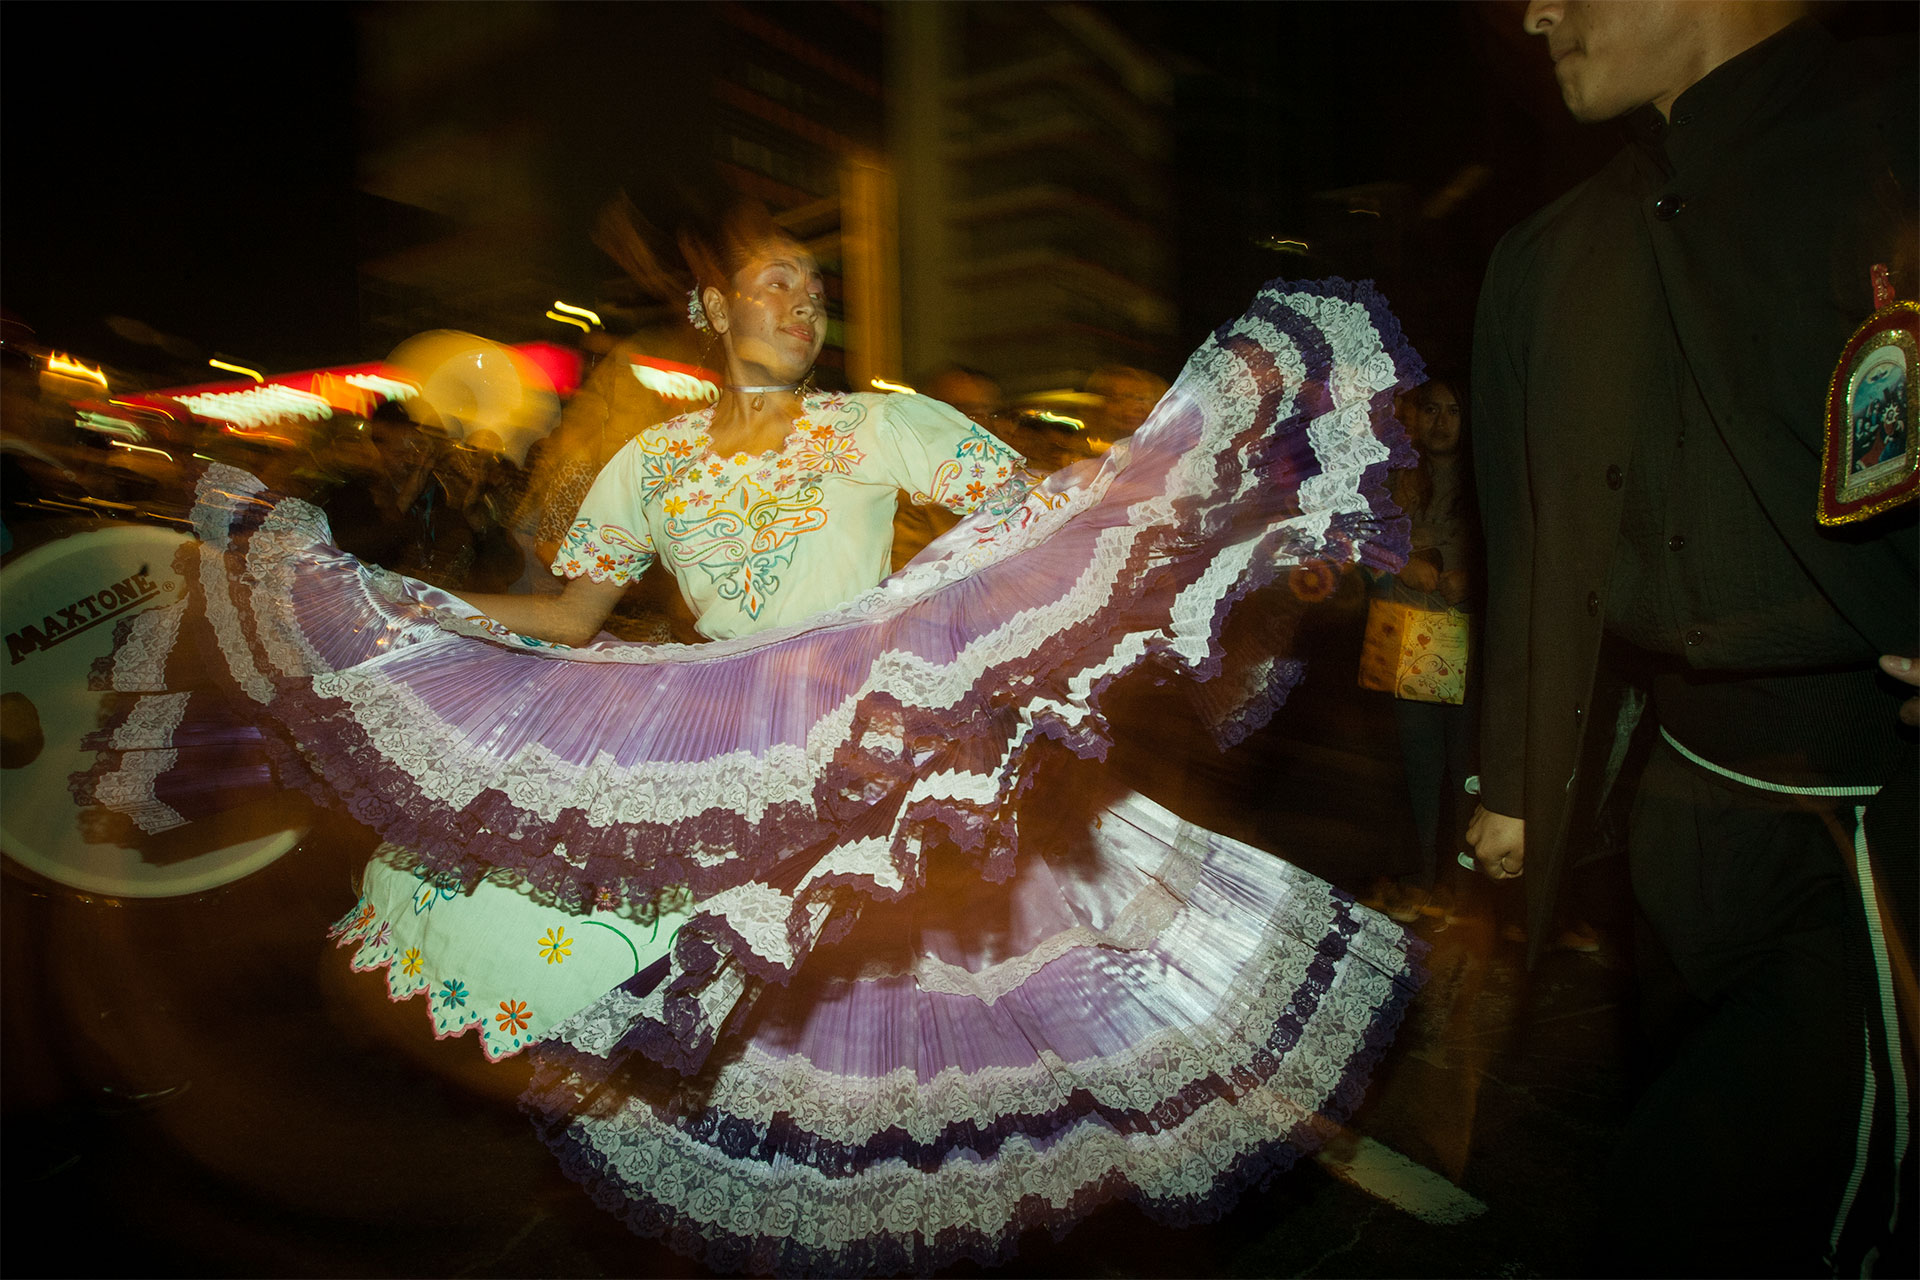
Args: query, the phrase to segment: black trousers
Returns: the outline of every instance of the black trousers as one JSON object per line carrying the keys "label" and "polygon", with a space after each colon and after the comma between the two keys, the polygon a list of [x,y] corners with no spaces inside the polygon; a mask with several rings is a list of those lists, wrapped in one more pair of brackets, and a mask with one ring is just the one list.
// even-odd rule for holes
{"label": "black trousers", "polygon": [[1884,965],[1876,966],[1868,917],[1854,872],[1859,800],[1773,794],[1715,776],[1662,742],[1647,765],[1631,820],[1630,859],[1635,898],[1651,933],[1653,953],[1642,957],[1643,994],[1660,1066],[1636,1106],[1611,1180],[1602,1265],[1620,1275],[1859,1275],[1869,1251],[1891,1249],[1895,1085],[1883,1013]]}
{"label": "black trousers", "polygon": [[1472,752],[1477,731],[1473,704],[1459,705],[1394,698],[1394,709],[1420,855],[1413,872],[1404,879],[1425,888],[1433,888],[1441,868],[1451,868],[1458,843],[1457,819],[1466,780],[1474,771]]}

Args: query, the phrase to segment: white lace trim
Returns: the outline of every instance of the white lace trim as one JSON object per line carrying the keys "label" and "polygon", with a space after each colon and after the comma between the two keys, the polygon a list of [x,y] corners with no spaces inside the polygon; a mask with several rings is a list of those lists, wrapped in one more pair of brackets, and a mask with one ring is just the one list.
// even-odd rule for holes
{"label": "white lace trim", "polygon": [[178,599],[171,603],[141,612],[132,618],[124,641],[114,650],[109,687],[120,692],[164,691],[167,687],[165,672],[168,660],[176,646],[187,607],[186,599]]}
{"label": "white lace trim", "polygon": [[177,761],[177,752],[172,750],[138,750],[123,755],[119,769],[98,779],[94,791],[94,798],[101,806],[126,815],[146,834],[154,835],[185,825],[186,819],[174,809],[157,798],[154,793],[155,779],[172,768]]}
{"label": "white lace trim", "polygon": [[[695,817],[721,802],[750,821],[759,821],[775,804],[811,801],[814,784],[829,755],[813,758],[805,749],[780,743],[758,758],[744,750],[697,762],[648,761],[633,767],[621,766],[611,752],[600,751],[588,765],[574,764],[537,741],[504,758],[449,750],[447,730],[426,704],[380,662],[315,676],[315,692],[350,704],[354,718],[384,759],[406,771],[425,794],[450,808],[463,808],[488,789],[501,791],[515,805],[545,821],[555,821],[567,807],[584,805],[588,821],[600,827],[622,823],[672,823]],[[732,850],[705,850],[691,846],[677,851],[705,866],[731,858]],[[431,640],[392,661],[429,659]]]}
{"label": "white lace trim", "polygon": [[1151,884],[1136,897],[1112,932],[1081,925],[1052,935],[1029,953],[974,972],[924,953],[916,958],[912,972],[917,986],[927,992],[971,997],[991,1006],[1029,980],[1047,965],[1079,948],[1096,947],[1130,950],[1148,946],[1182,909],[1181,901],[1161,886]]}
{"label": "white lace trim", "polygon": [[[791,1237],[814,1249],[835,1250],[879,1234],[927,1240],[950,1228],[994,1235],[1012,1220],[1023,1198],[1037,1194],[1058,1208],[1117,1170],[1153,1201],[1198,1200],[1238,1158],[1305,1125],[1308,1147],[1323,1135],[1316,1113],[1339,1087],[1379,1012],[1393,998],[1393,980],[1357,949],[1345,960],[1302,1035],[1270,1078],[1234,1101],[1210,1100],[1177,1123],[1123,1136],[1093,1116],[1042,1149],[1016,1135],[988,1159],[950,1158],[929,1174],[889,1159],[848,1177],[829,1177],[806,1165],[730,1159],[659,1117],[703,1104],[764,1125],[780,1114],[823,1138],[858,1144],[901,1123],[916,1141],[929,1142],[953,1119],[985,1124],[1008,1114],[1043,1114],[1083,1089],[1105,1103],[1145,1112],[1209,1075],[1231,1078],[1263,1047],[1265,1034],[1297,993],[1298,967],[1312,958],[1252,964],[1205,1022],[1184,1030],[1170,1029],[1123,1055],[1091,1064],[1068,1063],[1047,1051],[1033,1068],[992,1068],[966,1077],[953,1067],[921,1086],[904,1070],[872,1083],[827,1075],[801,1060],[774,1061],[755,1047],[674,1098],[638,1100],[576,1120],[570,1130],[631,1185],[708,1235]],[[1300,950],[1268,934],[1261,949]]]}
{"label": "white lace trim", "polygon": [[188,693],[141,695],[109,738],[108,749],[123,753],[114,769],[96,779],[93,789],[93,803],[128,816],[141,831],[152,836],[184,825],[187,819],[155,795],[156,780],[175,766],[179,753],[170,746],[191,697]]}
{"label": "white lace trim", "polygon": [[[1213,1002],[1210,1014],[1186,1026],[1170,1026],[1122,1053],[1094,1062],[1069,1062],[1044,1047],[1033,1064],[968,1072],[951,1066],[923,1081],[912,1067],[901,1067],[881,1077],[858,1079],[826,1071],[797,1053],[778,1057],[751,1043],[715,1073],[688,1085],[684,1104],[702,1103],[751,1122],[766,1124],[782,1114],[810,1133],[856,1145],[897,1128],[919,1142],[931,1142],[949,1125],[968,1122],[985,1127],[1006,1114],[1043,1114],[1069,1102],[1074,1091],[1084,1091],[1103,1105],[1146,1112],[1195,1082],[1214,1076],[1230,1078],[1264,1047],[1264,1037],[1297,997],[1307,969],[1319,955],[1283,929],[1270,927],[1259,935],[1259,954]],[[1349,956],[1289,1058],[1288,1072],[1303,1071],[1292,1056],[1311,1062],[1316,1038],[1370,1025],[1374,1012],[1393,998],[1393,977],[1362,956]],[[1149,951],[1109,957],[1108,973],[1120,965],[1135,970],[1140,984],[1152,984],[1166,958]],[[1310,1069],[1298,1083],[1312,1083]]]}
{"label": "white lace trim", "polygon": [[1233,1102],[1216,1098],[1174,1126],[1123,1135],[1094,1118],[1040,1148],[1021,1135],[1009,1139],[988,1159],[951,1158],[929,1174],[892,1159],[846,1177],[828,1178],[807,1165],[732,1160],[671,1127],[630,1109],[613,1118],[576,1121],[571,1128],[621,1179],[710,1239],[730,1237],[791,1239],[813,1250],[838,1251],[877,1237],[893,1237],[908,1248],[951,1231],[992,1239],[1007,1230],[1024,1200],[1034,1195],[1060,1210],[1117,1171],[1153,1202],[1200,1202],[1234,1163],[1274,1139],[1292,1136],[1310,1150],[1329,1136],[1333,1125],[1316,1114],[1326,1095],[1310,1091],[1298,1095],[1271,1081]]}
{"label": "white lace trim", "polygon": [[188,693],[143,695],[136,700],[121,723],[108,737],[108,749],[122,751],[142,751],[173,748],[173,736],[181,723],[192,695]]}
{"label": "white lace trim", "polygon": [[330,669],[330,665],[309,641],[291,606],[297,557],[316,540],[331,536],[323,513],[305,502],[289,499],[276,503],[249,542],[247,550],[247,570],[254,583],[255,604],[254,613],[267,660],[282,675],[306,675]]}
{"label": "white lace trim", "polygon": [[[196,531],[201,539],[199,557],[201,593],[208,620],[216,632],[229,672],[246,696],[263,705],[271,701],[274,691],[271,681],[256,667],[230,588],[226,555],[235,508],[245,495],[262,491],[259,480],[225,464],[214,464],[203,474],[195,515]],[[211,495],[220,495],[217,503]]]}
{"label": "white lace trim", "polygon": [[[783,1112],[811,1133],[854,1144],[896,1127],[925,1142],[958,1120],[984,1124],[1012,1111],[1045,1112],[1082,1087],[1105,1104],[1146,1110],[1190,1083],[1243,1066],[1256,1038],[1263,1038],[1297,994],[1319,953],[1308,940],[1328,935],[1344,910],[1329,886],[1265,853],[1190,824],[1135,795],[1108,812],[1165,840],[1175,851],[1153,872],[1153,882],[1174,905],[1165,922],[1155,921],[1158,893],[1137,894],[1109,928],[1089,980],[1118,983],[1124,993],[1167,1010],[1168,1028],[1127,1052],[1095,1063],[1069,1064],[1045,1057],[1036,1064],[968,1074],[952,1067],[926,1082],[909,1066],[876,1078],[857,1079],[827,1072],[797,1054],[772,1055],[749,1043],[740,1054],[688,1083],[684,1105],[707,1104],[749,1121],[767,1123]],[[1407,967],[1403,932],[1379,914],[1347,904],[1359,926],[1315,1015],[1314,1026],[1367,1025]],[[555,1029],[554,1038],[603,1057],[641,1017],[664,1020],[663,987],[640,1002],[618,992]],[[1183,974],[1163,970],[1169,957],[1217,953],[1223,935],[1237,929],[1247,954],[1219,991],[1197,991]],[[1258,909],[1232,883],[1248,877],[1270,903]],[[725,1003],[699,1001],[716,1028],[730,1013]],[[1120,950],[1111,944],[1121,934],[1145,939],[1136,950]],[[1006,969],[1024,980],[1040,970],[1038,963]],[[1211,1010],[1202,1018],[1188,1016],[1197,1001]],[[988,993],[1003,985],[997,975],[984,982]],[[1069,944],[1045,964],[1077,949]]]}
{"label": "white lace trim", "polygon": [[[924,952],[914,957],[908,970],[922,991],[971,997],[991,1006],[1029,980],[1045,966],[1083,947],[1103,947],[1123,951],[1141,950],[1153,944],[1186,906],[1190,890],[1203,872],[1204,849],[1189,825],[1183,823],[1171,851],[1115,916],[1108,929],[1079,924],[1048,937],[1029,952],[977,970],[966,969]],[[892,975],[883,962],[863,967],[861,980]]]}
{"label": "white lace trim", "polygon": [[800,892],[805,892],[830,876],[857,876],[883,890],[896,891],[904,887],[905,882],[891,856],[892,841],[886,838],[875,837],[841,844],[837,847],[808,873],[799,886]]}

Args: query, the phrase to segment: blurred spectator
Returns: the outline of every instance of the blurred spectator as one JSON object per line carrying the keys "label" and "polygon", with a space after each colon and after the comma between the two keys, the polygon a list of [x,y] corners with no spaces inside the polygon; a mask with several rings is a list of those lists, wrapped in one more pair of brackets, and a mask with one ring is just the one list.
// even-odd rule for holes
{"label": "blurred spectator", "polygon": [[1030,409],[1016,414],[1005,438],[1026,456],[1029,470],[1039,475],[1048,475],[1074,463],[1096,456],[1095,450],[1090,446],[1085,430],[1054,419],[1047,410]]}
{"label": "blurred spectator", "polygon": [[[670,398],[636,375],[635,356],[697,367],[701,353],[685,325],[672,324],[646,330],[618,342],[604,355],[564,409],[560,427],[538,446],[537,461],[531,452],[525,498],[512,520],[540,568],[550,565],[595,477],[610,458],[639,432],[699,406],[699,400]],[[558,590],[559,578],[539,582],[535,590]]]}
{"label": "blurred spectator", "polygon": [[1000,385],[990,374],[978,369],[961,365],[949,365],[916,384],[921,394],[948,404],[988,431],[997,433],[1002,424],[1004,397]]}
{"label": "blurred spectator", "polygon": [[1168,390],[1168,382],[1147,370],[1125,365],[1106,365],[1095,371],[1087,380],[1086,391],[1100,398],[1086,416],[1088,435],[1094,449],[1103,452],[1138,429]]}
{"label": "blurred spectator", "polygon": [[390,402],[370,416],[364,445],[356,458],[342,460],[348,481],[324,504],[338,546],[356,556],[389,569],[458,589],[457,579],[472,565],[472,541],[466,521],[455,511],[433,469],[446,445],[444,438],[413,423],[401,406]]}
{"label": "blurred spectator", "polygon": [[503,592],[521,578],[527,562],[507,523],[527,488],[526,475],[505,452],[504,443],[496,432],[482,429],[451,445],[442,454],[433,474],[447,497],[447,506],[465,527],[466,558],[459,568],[459,588],[480,592]]}
{"label": "blurred spectator", "polygon": [[[1469,471],[1463,460],[1463,410],[1456,380],[1435,378],[1407,396],[1403,406],[1404,420],[1418,455],[1417,465],[1393,475],[1394,500],[1411,519],[1411,555],[1400,573],[1380,576],[1372,590],[1376,610],[1425,624],[1428,631],[1457,631],[1461,671],[1446,689],[1430,688],[1418,682],[1388,679],[1414,819],[1417,844],[1413,873],[1375,887],[1380,907],[1397,920],[1410,923],[1424,911],[1445,915],[1456,905],[1455,853],[1464,823],[1464,785],[1472,772],[1476,725],[1475,690],[1467,679],[1471,648],[1466,617],[1479,577],[1478,521]],[[1400,675],[1402,629],[1391,630],[1395,652],[1383,659]],[[1369,625],[1370,643],[1382,633]]]}

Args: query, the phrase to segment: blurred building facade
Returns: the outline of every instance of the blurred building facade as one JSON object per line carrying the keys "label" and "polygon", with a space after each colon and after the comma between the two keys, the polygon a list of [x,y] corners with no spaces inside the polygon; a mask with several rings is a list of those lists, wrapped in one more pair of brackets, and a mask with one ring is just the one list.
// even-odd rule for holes
{"label": "blurred building facade", "polygon": [[[897,3],[892,0],[559,6],[505,0],[489,5],[366,5],[312,13],[313,55],[287,62],[285,92],[299,112],[256,111],[213,90],[172,100],[161,72],[137,76],[161,38],[210,39],[224,28],[211,18],[115,35],[124,96],[99,103],[100,130],[125,152],[116,167],[141,173],[141,156],[190,154],[213,119],[233,154],[270,156],[210,215],[190,202],[149,201],[131,221],[117,204],[89,220],[84,201],[46,197],[16,216],[31,241],[58,245],[89,275],[20,269],[13,294],[52,319],[50,338],[100,358],[143,357],[164,386],[190,382],[211,353],[271,371],[378,358],[430,328],[464,329],[504,343],[586,340],[577,325],[549,314],[557,299],[598,313],[615,335],[671,320],[678,300],[644,299],[591,237],[597,213],[623,192],[664,231],[689,207],[731,191],[761,198],[817,254],[828,277],[831,324],[821,383],[862,387],[958,361],[991,369],[1013,393],[1077,385],[1099,364],[1164,361],[1172,331],[1169,74],[1099,8],[1075,4]],[[266,85],[278,83],[251,27],[232,33],[235,64]],[[224,285],[190,290],[155,261]],[[158,94],[153,110],[128,115],[130,102]]]}
{"label": "blurred building facade", "polygon": [[666,319],[670,308],[640,297],[587,241],[597,207],[621,191],[668,229],[687,190],[756,196],[817,255],[828,281],[830,323],[820,382],[858,388],[957,362],[988,369],[1012,395],[1079,386],[1101,364],[1163,364],[1175,337],[1170,174],[1172,75],[1096,8],[1079,4],[725,3],[691,6],[369,6],[360,12],[361,185],[368,252],[360,264],[362,342],[375,350],[432,327],[456,327],[508,342],[570,336],[545,314],[558,294],[600,313],[610,328],[629,330]]}
{"label": "blurred building facade", "polygon": [[1173,192],[1169,183],[1173,82],[1168,70],[1099,12],[1086,5],[901,3],[890,6],[888,31],[889,145],[899,190],[903,364],[917,372],[956,362],[985,369],[1014,396],[1080,386],[1091,370],[1108,363],[1155,365],[1165,360],[1176,329],[1171,246]]}
{"label": "blurred building facade", "polygon": [[884,11],[877,3],[708,5],[558,6],[510,3],[482,6],[367,6],[360,15],[360,186],[369,211],[359,269],[362,343],[375,350],[436,326],[467,329],[501,341],[580,338],[578,331],[547,314],[558,294],[599,314],[610,329],[629,331],[673,318],[682,304],[643,297],[589,241],[597,211],[622,191],[666,233],[689,209],[717,204],[729,192],[758,198],[819,257],[828,283],[830,324],[820,367],[822,386],[897,372],[898,331],[890,180],[882,160]]}
{"label": "blurred building facade", "polygon": [[747,4],[730,2],[713,7],[723,49],[712,83],[711,141],[713,168],[729,189],[761,200],[815,254],[826,280],[830,324],[818,367],[820,383],[865,389],[872,377],[898,378],[897,260],[891,175],[880,155],[884,130],[884,11],[879,4]]}

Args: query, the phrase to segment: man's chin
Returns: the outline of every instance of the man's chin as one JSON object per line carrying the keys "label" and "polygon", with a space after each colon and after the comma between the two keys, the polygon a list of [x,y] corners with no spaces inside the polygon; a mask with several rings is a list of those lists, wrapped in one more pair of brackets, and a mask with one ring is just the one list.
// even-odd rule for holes
{"label": "man's chin", "polygon": [[1610,102],[1599,100],[1586,93],[1576,84],[1561,84],[1563,101],[1569,113],[1578,124],[1597,124],[1620,118],[1635,109],[1640,104]]}

